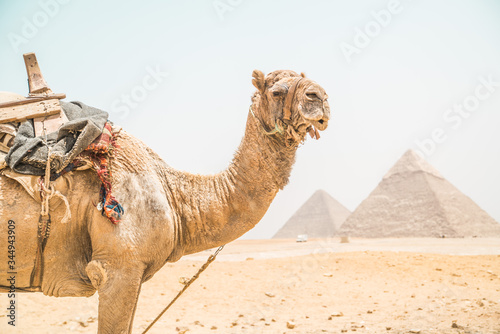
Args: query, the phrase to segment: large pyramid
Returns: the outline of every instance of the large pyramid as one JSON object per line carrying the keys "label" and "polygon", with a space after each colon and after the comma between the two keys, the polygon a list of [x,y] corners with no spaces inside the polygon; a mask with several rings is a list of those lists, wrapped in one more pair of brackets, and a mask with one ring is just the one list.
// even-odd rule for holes
{"label": "large pyramid", "polygon": [[305,234],[309,237],[322,237],[320,238],[332,237],[336,231],[349,215],[350,211],[333,198],[326,192],[322,190],[317,190],[294,214],[272,238],[296,238],[298,235]]}
{"label": "large pyramid", "polygon": [[473,237],[500,237],[500,225],[474,202],[449,183],[443,176],[415,152],[410,150],[405,153],[396,164],[392,167],[372,193],[364,200],[348,218],[338,231],[338,235],[373,238],[384,237]]}

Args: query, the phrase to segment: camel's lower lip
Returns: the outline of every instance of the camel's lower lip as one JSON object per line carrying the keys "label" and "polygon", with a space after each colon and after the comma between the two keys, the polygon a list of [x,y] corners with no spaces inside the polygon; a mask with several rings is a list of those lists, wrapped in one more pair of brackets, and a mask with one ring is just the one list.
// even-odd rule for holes
{"label": "camel's lower lip", "polygon": [[328,121],[326,120],[321,119],[319,120],[307,120],[312,124],[310,125],[320,131],[324,131],[328,126]]}

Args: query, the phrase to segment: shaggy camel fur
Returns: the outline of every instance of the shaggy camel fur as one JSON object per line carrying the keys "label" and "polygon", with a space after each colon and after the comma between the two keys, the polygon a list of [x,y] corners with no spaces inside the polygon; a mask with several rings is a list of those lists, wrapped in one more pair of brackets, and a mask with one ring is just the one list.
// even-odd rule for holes
{"label": "shaggy camel fur", "polygon": [[[72,185],[65,193],[70,204],[72,220],[65,224],[60,222],[65,212],[64,205],[52,205],[52,230],[44,252],[43,280],[40,288],[29,287],[36,247],[36,231],[40,207],[18,183],[4,176],[0,176],[0,238],[7,241],[7,220],[15,221],[16,245],[17,288],[32,291],[41,291],[48,296],[92,296],[97,289],[99,297],[98,333],[130,333],[141,284],[149,279],[167,262],[177,261],[181,256],[223,245],[239,237],[252,228],[262,218],[278,191],[287,184],[298,147],[308,133],[319,138],[318,130],[325,130],[331,114],[324,89],[313,81],[291,71],[276,71],[266,75],[256,69],[253,73],[253,84],[259,90],[253,95],[251,109],[248,115],[245,134],[232,162],[224,172],[209,176],[196,175],[172,169],[159,156],[139,140],[122,131],[117,136],[118,149],[112,158],[113,192],[126,211],[120,224],[112,225],[96,208],[99,196],[100,182],[92,170],[73,172],[70,176]],[[7,261],[0,261],[0,284],[7,285]]]}

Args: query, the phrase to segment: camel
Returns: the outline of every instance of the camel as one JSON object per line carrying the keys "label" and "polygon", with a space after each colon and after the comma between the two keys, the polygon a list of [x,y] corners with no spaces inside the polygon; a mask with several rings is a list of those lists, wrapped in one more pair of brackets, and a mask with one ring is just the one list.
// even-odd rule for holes
{"label": "camel", "polygon": [[[100,181],[93,170],[71,172],[70,189],[65,192],[71,211],[71,221],[60,223],[65,213],[64,205],[51,206],[52,228],[44,252],[43,280],[40,288],[31,290],[39,291],[48,296],[91,296],[97,291],[99,296],[98,315],[98,333],[131,333],[134,315],[142,283],[148,280],[167,262],[175,262],[183,256],[220,246],[236,239],[252,228],[260,221],[278,192],[287,184],[299,145],[305,140],[307,134],[319,139],[319,131],[326,130],[330,116],[330,110],[325,90],[313,80],[289,70],[274,71],[266,75],[255,69],[252,82],[256,88],[246,122],[246,130],[240,145],[227,169],[215,175],[197,175],[173,169],[146,145],[123,130],[117,133],[116,140],[119,147],[113,154],[111,169],[114,194],[125,210],[123,218],[118,224],[112,224],[96,207],[99,197]],[[16,271],[16,289],[30,291],[29,283],[36,250],[36,233],[40,207],[16,181],[0,175],[0,238],[7,241],[8,221],[15,222]],[[9,276],[6,260],[0,262],[0,281],[5,293]]]}

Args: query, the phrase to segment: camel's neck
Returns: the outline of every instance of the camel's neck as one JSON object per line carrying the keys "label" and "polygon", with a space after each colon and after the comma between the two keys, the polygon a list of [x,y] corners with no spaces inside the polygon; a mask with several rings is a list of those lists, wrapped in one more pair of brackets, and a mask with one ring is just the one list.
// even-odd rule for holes
{"label": "camel's neck", "polygon": [[270,136],[262,133],[260,122],[249,113],[244,137],[232,162],[224,172],[211,176],[201,176],[184,173],[177,176],[176,189],[171,190],[176,202],[172,204],[176,213],[177,225],[180,229],[180,238],[179,242],[184,254],[193,253],[225,244],[239,237],[256,225],[264,215],[278,191],[286,185],[295,159],[296,148],[285,147],[275,135]]}

